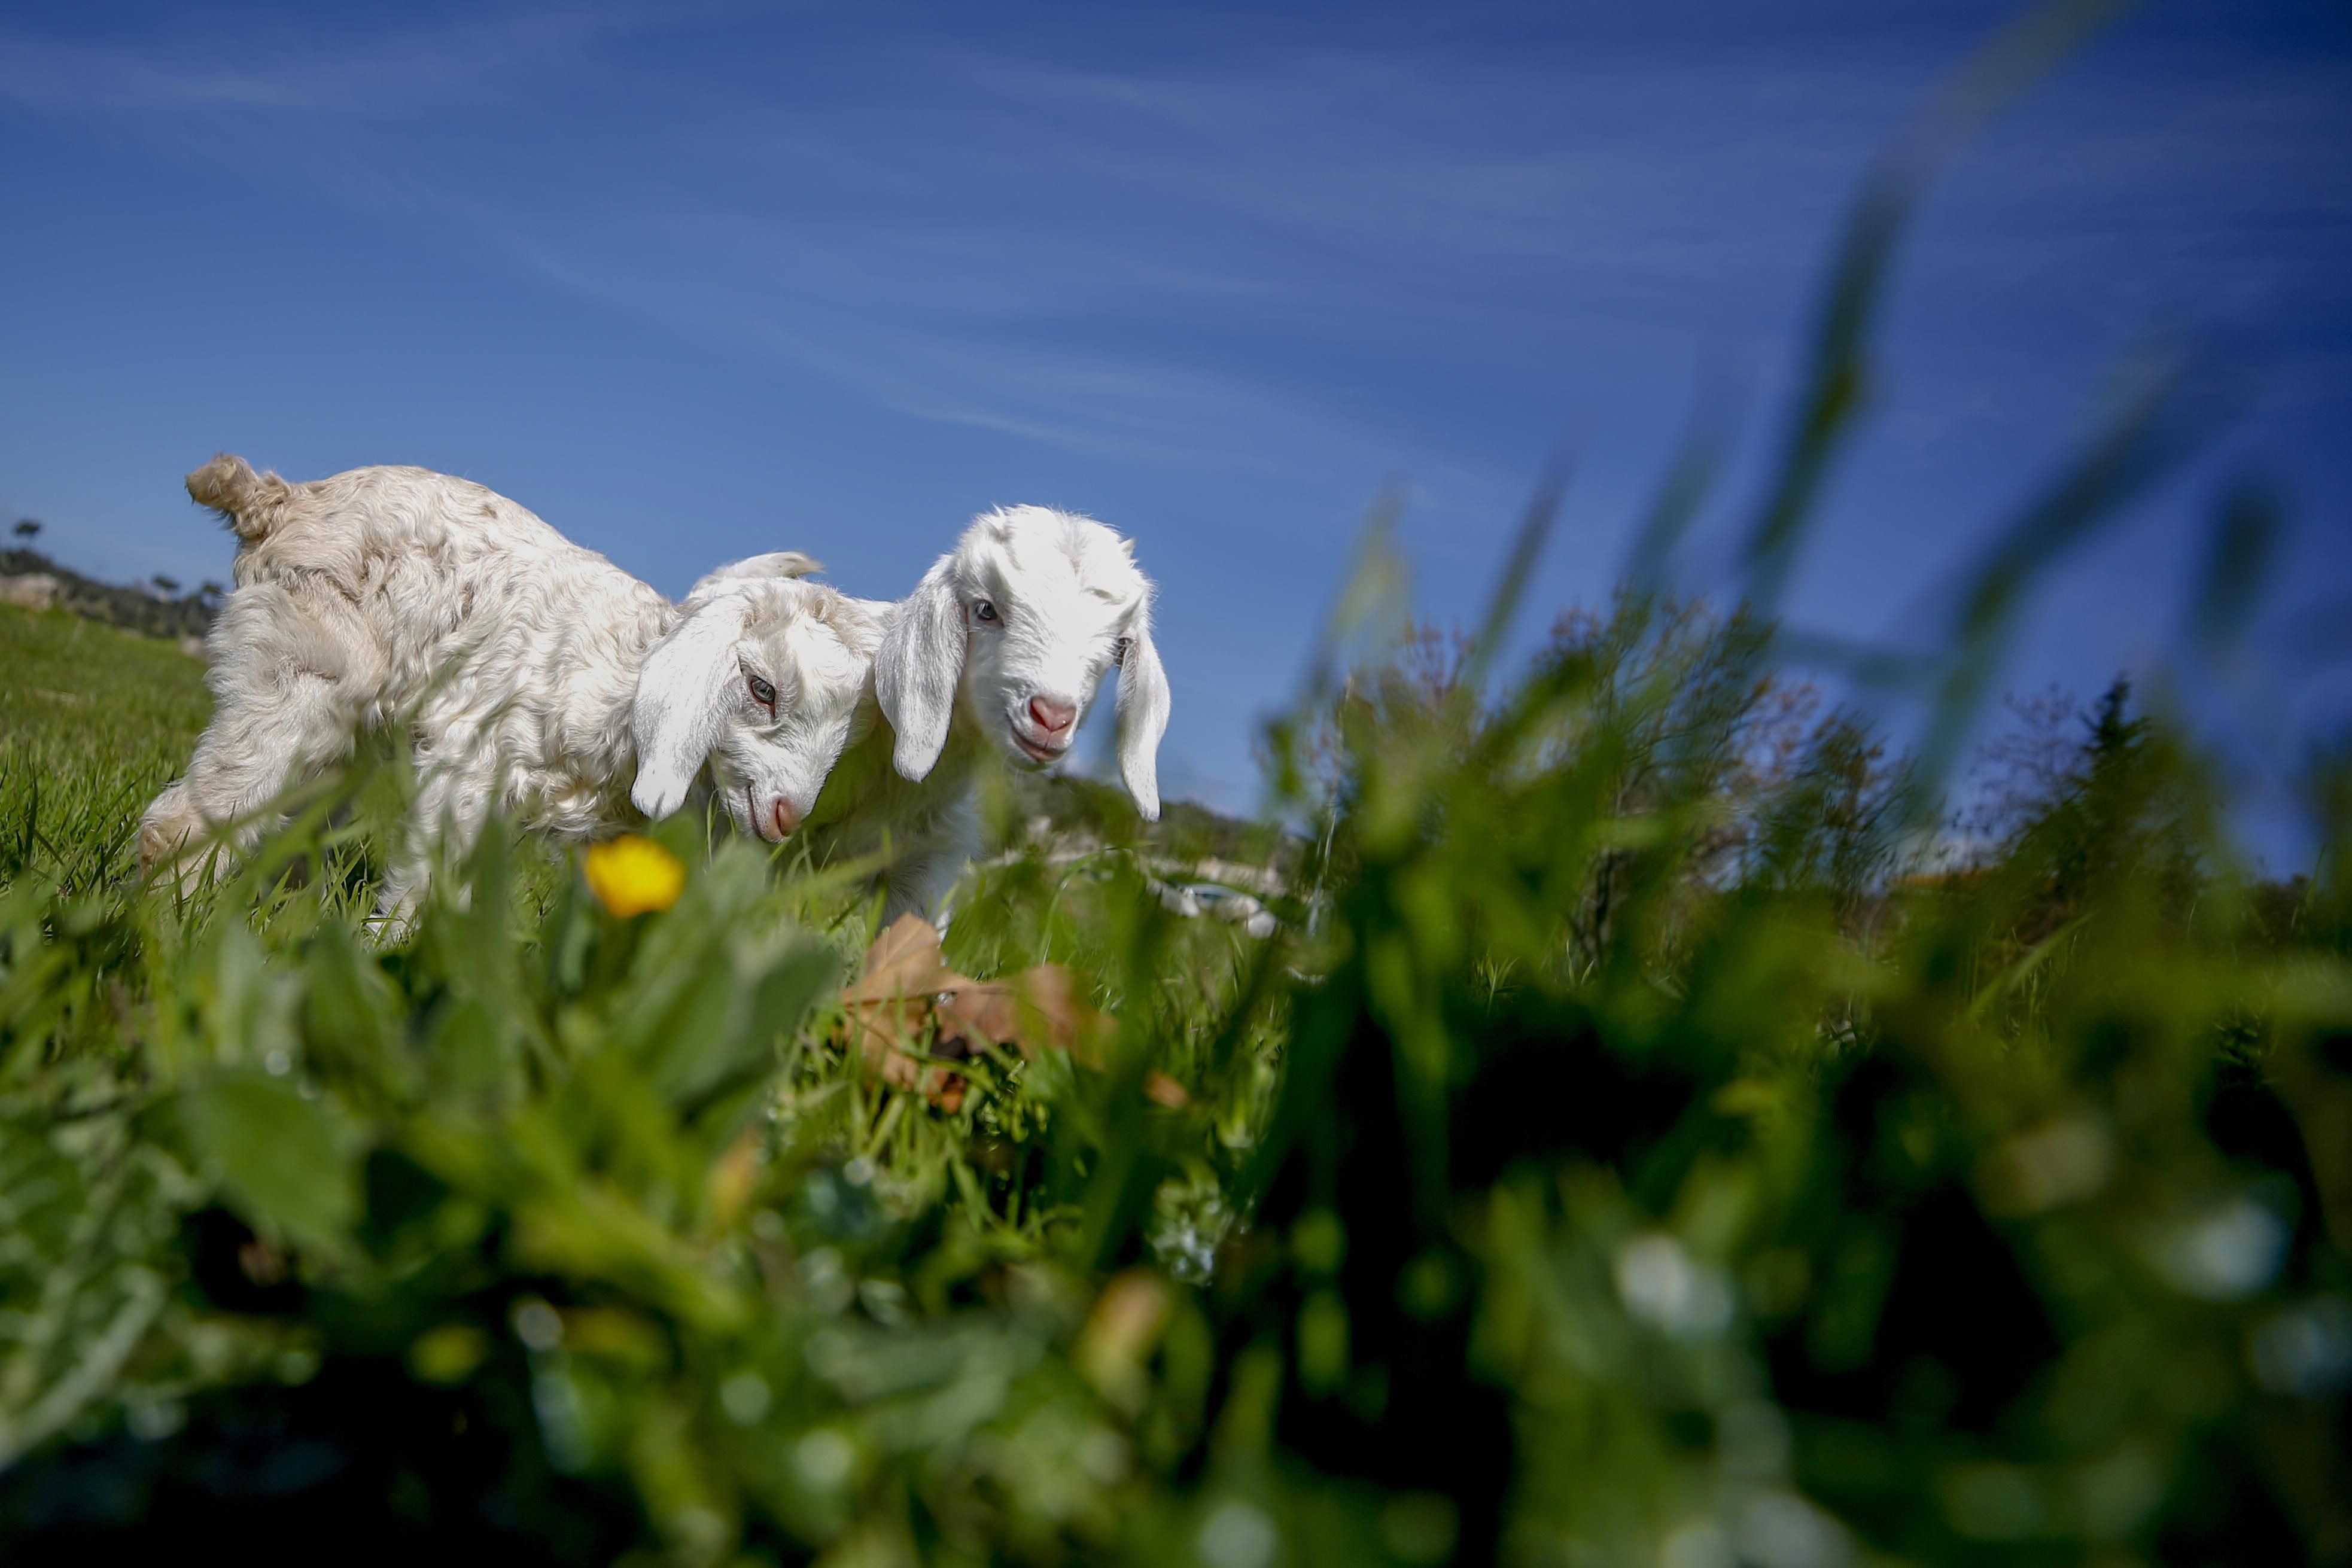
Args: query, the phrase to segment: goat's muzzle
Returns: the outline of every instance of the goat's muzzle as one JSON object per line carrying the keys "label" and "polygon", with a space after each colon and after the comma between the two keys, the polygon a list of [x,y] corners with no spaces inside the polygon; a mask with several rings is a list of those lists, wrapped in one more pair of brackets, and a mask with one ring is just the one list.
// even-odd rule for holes
{"label": "goat's muzzle", "polygon": [[1038,695],[1031,698],[1027,706],[1029,717],[1041,733],[1048,737],[1066,736],[1075,721],[1077,711],[1076,703],[1058,696]]}
{"label": "goat's muzzle", "polygon": [[1066,698],[1051,695],[1040,695],[1030,698],[1024,710],[1013,716],[1007,727],[1015,747],[1029,759],[1043,766],[1057,760],[1067,752],[1074,738],[1078,706]]}

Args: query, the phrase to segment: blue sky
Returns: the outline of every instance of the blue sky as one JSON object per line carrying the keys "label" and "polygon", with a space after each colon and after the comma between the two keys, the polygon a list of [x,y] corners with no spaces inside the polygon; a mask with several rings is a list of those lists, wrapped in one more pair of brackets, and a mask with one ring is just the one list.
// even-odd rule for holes
{"label": "blue sky", "polygon": [[[1400,482],[1419,601],[1440,618],[1475,613],[1531,480],[1564,438],[1582,453],[1562,528],[1530,601],[1538,612],[1606,596],[1632,528],[1703,387],[1742,388],[1743,455],[1691,545],[1683,580],[1720,595],[1836,228],[1872,152],[2012,6],[1955,0],[1664,0],[1623,5],[418,6],[10,5],[0,30],[0,513],[42,517],[59,558],[106,576],[225,577],[229,543],[184,500],[178,476],[222,447],[299,478],[374,462],[415,462],[482,479],[671,592],[719,560],[776,547],[809,549],[853,591],[895,597],[980,507],[1027,500],[1086,509],[1131,534],[1161,590],[1161,643],[1177,696],[1162,783],[1233,808],[1255,802],[1251,739],[1290,688],[1369,501]],[[2312,633],[2352,616],[2352,11],[2319,1],[2154,0],[2074,59],[1960,155],[1931,191],[1891,298],[1870,425],[1833,485],[1788,606],[1795,623],[1870,641],[1920,639],[1974,550],[2064,453],[2120,354],[2158,327],[2220,345],[2252,392],[2202,457],[2043,586],[2005,684],[2091,690],[2173,649],[2220,488],[2250,472],[2277,484],[2294,524],[2245,668],[2189,699],[2260,779],[2352,715],[2352,684]]]}

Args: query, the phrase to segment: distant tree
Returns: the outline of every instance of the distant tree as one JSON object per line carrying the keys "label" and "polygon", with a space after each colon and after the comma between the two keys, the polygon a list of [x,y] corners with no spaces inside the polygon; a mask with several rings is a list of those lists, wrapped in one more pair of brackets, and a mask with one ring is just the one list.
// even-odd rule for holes
{"label": "distant tree", "polygon": [[227,591],[220,584],[215,581],[208,580],[200,584],[197,597],[208,601],[215,601],[224,597]]}
{"label": "distant tree", "polygon": [[159,573],[152,577],[151,580],[159,592],[166,596],[176,593],[180,585],[176,580],[167,575]]}
{"label": "distant tree", "polygon": [[2000,868],[2015,882],[2016,915],[2007,939],[2016,952],[2031,947],[2092,906],[2113,908],[2135,901],[2183,918],[2198,885],[2196,824],[2200,804],[2179,762],[2147,718],[2134,716],[2130,680],[2119,674],[2094,705],[2084,708],[2058,693],[2011,706],[2024,723],[2020,732],[1986,748],[2001,770],[1978,816],[1977,863]]}
{"label": "distant tree", "polygon": [[16,537],[29,542],[42,531],[44,525],[36,519],[28,517],[19,520],[14,527],[13,532]]}
{"label": "distant tree", "polygon": [[2021,697],[2012,693],[2003,698],[2011,722],[1980,747],[1965,789],[1966,802],[1950,824],[1982,855],[1996,853],[2074,783],[2083,763],[2084,727],[2095,733],[2096,721],[2073,693],[2054,684],[2041,694]]}

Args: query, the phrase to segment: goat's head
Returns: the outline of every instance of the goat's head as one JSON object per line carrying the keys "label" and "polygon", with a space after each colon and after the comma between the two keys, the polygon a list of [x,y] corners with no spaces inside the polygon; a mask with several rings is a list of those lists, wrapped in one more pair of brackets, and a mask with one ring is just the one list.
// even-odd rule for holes
{"label": "goat's head", "polygon": [[872,716],[864,698],[882,624],[873,613],[827,586],[795,580],[817,564],[793,552],[779,552],[722,569],[698,582],[681,605],[684,615],[642,663],[631,716],[639,766],[631,800],[650,818],[667,816],[681,805],[707,759],[712,768],[717,795],[740,831],[779,842],[799,827],[843,751]]}
{"label": "goat's head", "polygon": [[971,525],[953,551],[939,559],[898,612],[876,656],[875,683],[880,708],[895,730],[897,770],[919,779],[937,763],[952,723],[969,724],[1017,766],[1043,768],[1065,755],[1106,671],[1118,665],[1119,756],[1123,779],[1144,818],[1157,818],[1156,748],[1166,726],[1171,698],[1150,629],[1151,586],[1131,560],[1131,544],[1097,521],[1042,507],[1020,507],[984,513]]}

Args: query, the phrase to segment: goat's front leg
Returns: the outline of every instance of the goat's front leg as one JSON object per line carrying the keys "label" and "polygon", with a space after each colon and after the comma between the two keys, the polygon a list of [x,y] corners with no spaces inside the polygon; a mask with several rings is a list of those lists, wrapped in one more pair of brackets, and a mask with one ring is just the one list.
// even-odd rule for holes
{"label": "goat's front leg", "polygon": [[953,811],[910,841],[882,875],[885,896],[882,923],[885,929],[904,913],[916,913],[944,932],[950,917],[947,903],[968,865],[977,824],[972,811]]}
{"label": "goat's front leg", "polygon": [[[387,940],[403,940],[411,932],[426,892],[436,876],[454,873],[470,855],[487,822],[490,795],[489,781],[473,770],[439,767],[430,753],[419,753],[415,758],[418,779],[403,841],[394,852],[378,892],[378,921]],[[469,901],[469,888],[457,883],[449,888],[450,902],[461,908]]]}
{"label": "goat's front leg", "polygon": [[232,865],[285,821],[273,805],[281,792],[349,754],[367,672],[352,652],[276,584],[258,584],[238,591],[213,636],[215,714],[197,743],[186,774],[160,793],[142,817],[139,838],[140,863],[151,873],[163,867],[184,886],[200,873],[215,841],[220,842],[223,868]]}

